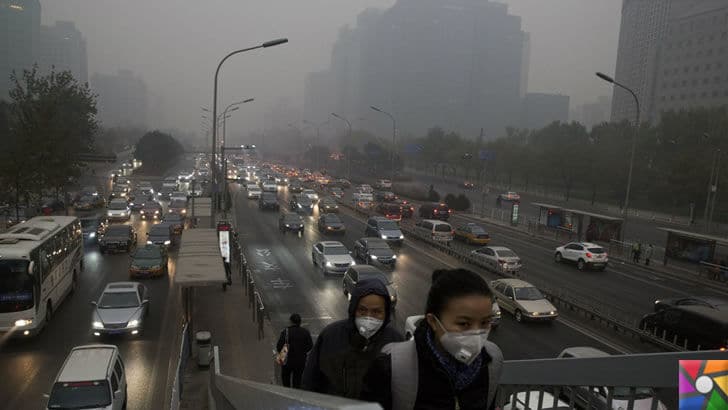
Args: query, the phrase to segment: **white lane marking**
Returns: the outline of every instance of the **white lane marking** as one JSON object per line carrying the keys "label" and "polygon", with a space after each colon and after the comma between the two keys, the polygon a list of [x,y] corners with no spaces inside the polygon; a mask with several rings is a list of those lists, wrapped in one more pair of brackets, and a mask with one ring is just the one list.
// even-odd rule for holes
{"label": "white lane marking", "polygon": [[613,349],[621,354],[629,354],[634,353],[628,349],[624,346],[617,344],[603,337],[592,331],[569,320],[559,316],[558,321],[561,323],[571,328],[576,331],[585,335]]}
{"label": "white lane marking", "polygon": [[269,284],[275,289],[285,289],[292,288],[293,286],[290,280],[285,279],[280,277],[276,279],[274,279],[269,281]]}
{"label": "white lane marking", "polygon": [[271,253],[270,249],[264,248],[259,248],[255,249],[255,251],[258,257],[268,257],[272,254]]}

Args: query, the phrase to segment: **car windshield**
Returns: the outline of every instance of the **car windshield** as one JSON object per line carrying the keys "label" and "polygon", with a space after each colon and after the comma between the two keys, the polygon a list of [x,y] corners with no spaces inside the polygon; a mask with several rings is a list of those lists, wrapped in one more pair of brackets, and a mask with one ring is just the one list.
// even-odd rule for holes
{"label": "car windshield", "polygon": [[515,296],[516,300],[524,300],[528,301],[545,299],[541,293],[537,288],[533,287],[521,287],[519,288],[515,288]]}
{"label": "car windshield", "polygon": [[485,234],[486,232],[482,227],[478,226],[470,226],[470,229],[471,233],[476,234]]}
{"label": "car windshield", "polygon": [[497,250],[497,255],[498,257],[511,258],[516,258],[518,257],[513,251],[509,250]]}
{"label": "car windshield", "polygon": [[136,259],[146,259],[159,258],[161,253],[158,247],[154,246],[146,246],[139,249],[134,253],[133,257]]}
{"label": "car windshield", "polygon": [[179,200],[175,199],[177,200],[172,200],[169,206],[171,208],[182,208],[186,207],[187,203],[185,200]]}
{"label": "car windshield", "polygon": [[126,201],[122,201],[116,202],[117,201],[113,201],[110,203],[108,208],[112,210],[123,210],[127,209],[127,205]]}
{"label": "car windshield", "polygon": [[93,228],[97,227],[99,222],[98,221],[97,219],[81,219],[81,222],[82,228]]}
{"label": "car windshield", "polygon": [[138,295],[136,291],[131,291],[129,292],[108,292],[103,294],[98,304],[98,307],[103,309],[112,308],[130,308],[139,306]]}
{"label": "car windshield", "polygon": [[324,248],[324,254],[327,255],[348,255],[349,253],[347,249],[345,247],[341,246],[328,246]]}
{"label": "car windshield", "polygon": [[451,232],[452,228],[448,225],[444,224],[439,224],[435,225],[435,231],[438,232]]}
{"label": "car windshield", "polygon": [[380,281],[386,285],[388,285],[392,283],[392,282],[388,277],[381,273],[377,272],[370,272],[372,273],[366,272],[368,273],[361,273],[359,276],[359,281],[361,281],[365,279],[375,279]]}
{"label": "car windshield", "polygon": [[111,404],[111,395],[108,383],[104,380],[99,381],[79,382],[59,382],[55,383],[51,392],[47,407],[50,409],[72,409],[95,408],[103,408]]}
{"label": "car windshield", "polygon": [[107,235],[116,235],[121,236],[128,235],[130,230],[129,226],[123,225],[112,225],[107,229],[106,234]]}
{"label": "car windshield", "polygon": [[147,210],[158,210],[160,207],[160,205],[154,202],[150,203],[145,203],[144,205],[144,209]]}
{"label": "car windshield", "polygon": [[381,221],[377,224],[381,230],[399,230],[399,226],[396,222],[392,221]]}
{"label": "car windshield", "polygon": [[34,304],[33,291],[33,277],[27,272],[29,262],[24,260],[0,259],[0,313],[5,313],[21,311],[32,308]]}
{"label": "car windshield", "polygon": [[284,217],[284,221],[287,223],[302,223],[303,221],[302,217],[298,215],[292,214],[288,214]]}
{"label": "car windshield", "polygon": [[169,235],[169,226],[163,225],[156,225],[154,226],[153,226],[149,233],[150,235],[154,236],[158,236]]}
{"label": "car windshield", "polygon": [[170,214],[163,220],[166,222],[181,222],[182,220],[182,216],[177,214]]}
{"label": "car windshield", "polygon": [[387,242],[383,240],[370,240],[367,242],[369,250],[370,249],[390,249],[390,248]]}
{"label": "car windshield", "polygon": [[588,248],[588,251],[595,254],[602,254],[606,253],[605,249],[600,247],[596,247],[592,248]]}
{"label": "car windshield", "polygon": [[341,223],[341,219],[338,216],[329,214],[325,216],[324,219],[326,223]]}

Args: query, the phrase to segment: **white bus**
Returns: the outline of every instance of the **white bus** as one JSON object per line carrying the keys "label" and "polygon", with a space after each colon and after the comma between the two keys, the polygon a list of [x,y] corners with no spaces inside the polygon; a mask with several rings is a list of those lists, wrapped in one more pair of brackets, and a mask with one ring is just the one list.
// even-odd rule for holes
{"label": "white bus", "polygon": [[52,317],[54,311],[64,299],[75,287],[83,266],[83,240],[81,224],[78,218],[70,216],[42,216],[30,219],[26,222],[15,226],[6,232],[0,234],[0,334],[10,333],[10,336],[32,336],[38,333]]}

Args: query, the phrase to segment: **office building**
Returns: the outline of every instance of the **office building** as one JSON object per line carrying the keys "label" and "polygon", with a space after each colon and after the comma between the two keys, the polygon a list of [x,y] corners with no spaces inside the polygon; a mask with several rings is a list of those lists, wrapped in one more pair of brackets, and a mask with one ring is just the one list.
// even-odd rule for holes
{"label": "office building", "polygon": [[10,79],[13,70],[21,75],[23,69],[30,69],[37,60],[39,50],[41,6],[38,0],[0,0],[0,99],[8,99],[8,93],[12,86]]}
{"label": "office building", "polygon": [[98,117],[104,127],[127,126],[137,126],[142,128],[147,126],[148,104],[148,97],[147,86],[143,79],[129,70],[119,70],[117,74],[111,75],[97,73],[92,76],[90,83],[92,88],[98,95]]}
{"label": "office building", "polygon": [[87,65],[86,41],[80,32],[75,26],[73,22],[63,21],[58,21],[52,26],[41,26],[40,35],[40,50],[38,58],[39,67],[42,73],[48,73],[53,68],[56,72],[65,71],[70,71],[78,82],[82,84],[88,82]]}
{"label": "office building", "polygon": [[611,103],[611,98],[607,96],[599,96],[596,101],[585,103],[576,107],[570,116],[570,120],[578,122],[585,126],[588,130],[595,126],[610,121]]}

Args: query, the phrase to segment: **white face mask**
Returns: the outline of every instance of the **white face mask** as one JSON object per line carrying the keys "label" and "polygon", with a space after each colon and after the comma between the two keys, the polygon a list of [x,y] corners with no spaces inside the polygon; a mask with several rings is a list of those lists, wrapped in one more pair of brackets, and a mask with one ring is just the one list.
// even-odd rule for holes
{"label": "white face mask", "polygon": [[440,343],[445,350],[457,360],[464,364],[469,365],[479,356],[487,340],[489,334],[490,328],[486,329],[471,330],[462,332],[451,332],[447,331],[437,317],[434,316],[436,321],[445,333],[440,339]]}
{"label": "white face mask", "polygon": [[367,316],[355,317],[355,324],[358,331],[365,339],[368,339],[374,335],[382,326],[385,321]]}

